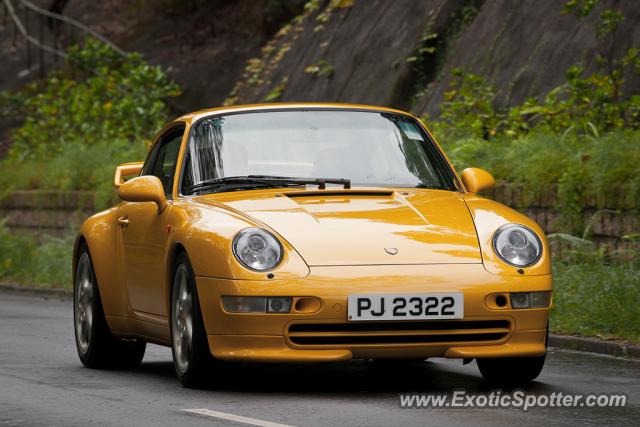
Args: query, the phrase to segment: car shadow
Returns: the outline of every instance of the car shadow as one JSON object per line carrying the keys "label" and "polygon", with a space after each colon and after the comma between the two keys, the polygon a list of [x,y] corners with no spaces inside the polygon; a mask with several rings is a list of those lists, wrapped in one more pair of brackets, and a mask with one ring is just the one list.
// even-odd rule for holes
{"label": "car shadow", "polygon": [[[524,385],[514,386],[492,384],[479,375],[452,370],[451,366],[431,361],[413,362],[381,362],[358,360],[320,364],[280,364],[216,362],[208,373],[201,390],[261,393],[272,393],[316,395],[344,395],[368,393],[372,395],[386,395],[404,392],[447,393],[457,389],[464,389],[470,392],[487,392],[499,388],[506,392],[518,389],[535,392],[551,391],[556,388],[536,381]],[[139,374],[168,378],[177,382],[172,362],[143,362],[137,370]]]}
{"label": "car shadow", "polygon": [[168,362],[162,361],[153,361],[147,362],[143,361],[136,369],[136,373],[141,374],[145,376],[152,376],[158,378],[167,379],[171,379],[175,381],[178,381],[176,377],[173,362],[169,361]]}

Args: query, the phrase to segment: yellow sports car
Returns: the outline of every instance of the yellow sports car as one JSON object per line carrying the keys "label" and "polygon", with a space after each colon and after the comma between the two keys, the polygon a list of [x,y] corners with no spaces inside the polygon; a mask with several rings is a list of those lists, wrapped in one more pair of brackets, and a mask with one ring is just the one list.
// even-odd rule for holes
{"label": "yellow sports car", "polygon": [[148,342],[172,347],[176,375],[185,386],[196,386],[217,360],[252,362],[324,362],[364,359],[405,361],[439,357],[477,360],[481,374],[490,381],[527,382],[537,377],[544,365],[552,287],[550,256],[543,232],[534,221],[502,205],[476,196],[496,184],[486,171],[470,168],[459,177],[425,126],[409,114],[385,108],[336,104],[266,104],[212,109],[185,115],[166,125],[153,142],[145,162],[118,166],[112,184],[123,202],[88,219],[79,231],[73,253],[75,335],[80,362],[89,367],[112,365],[135,367],[141,362]]}

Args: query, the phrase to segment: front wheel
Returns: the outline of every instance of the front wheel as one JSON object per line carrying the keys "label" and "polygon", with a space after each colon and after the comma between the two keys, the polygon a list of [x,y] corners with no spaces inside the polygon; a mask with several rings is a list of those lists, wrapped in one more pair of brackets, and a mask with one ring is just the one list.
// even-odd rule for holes
{"label": "front wheel", "polygon": [[185,252],[181,252],[177,257],[174,274],[171,303],[171,335],[172,351],[176,375],[183,385],[190,388],[201,386],[213,361],[209,348],[201,312],[193,270],[189,258]]}
{"label": "front wheel", "polygon": [[[541,355],[543,356],[533,357],[499,358],[495,359],[477,359],[478,367],[483,377],[490,382],[510,384],[523,384],[534,380],[539,376],[544,366],[546,354]],[[545,339],[545,347],[547,346],[548,340],[549,326],[547,323],[547,329]]]}
{"label": "front wheel", "polygon": [[486,380],[496,383],[521,384],[532,381],[538,377],[542,370],[545,362],[546,354],[538,357],[531,357],[488,359],[477,359],[477,364],[482,375]]}
{"label": "front wheel", "polygon": [[90,253],[88,246],[84,242],[79,251],[74,288],[74,325],[77,351],[81,362],[85,367],[94,368],[112,367],[133,369],[140,364],[144,356],[146,345],[145,341],[126,341],[116,338],[111,332],[106,321]]}

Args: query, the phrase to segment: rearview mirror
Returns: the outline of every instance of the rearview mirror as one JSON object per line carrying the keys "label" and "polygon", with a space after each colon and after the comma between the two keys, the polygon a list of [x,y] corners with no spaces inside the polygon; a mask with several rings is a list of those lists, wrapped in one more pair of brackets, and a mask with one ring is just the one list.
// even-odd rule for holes
{"label": "rearview mirror", "polygon": [[124,176],[139,175],[143,167],[144,163],[142,162],[137,162],[135,163],[128,163],[117,166],[114,173],[113,180],[113,187],[117,192],[121,185],[125,183]]}
{"label": "rearview mirror", "polygon": [[474,168],[466,168],[462,174],[462,181],[468,192],[472,194],[482,193],[491,190],[495,185],[495,180],[492,175],[482,169]]}
{"label": "rearview mirror", "polygon": [[155,202],[158,206],[158,215],[162,212],[167,205],[167,203],[163,187],[158,177],[151,175],[146,175],[131,179],[120,186],[118,190],[118,197],[125,201],[134,202]]}

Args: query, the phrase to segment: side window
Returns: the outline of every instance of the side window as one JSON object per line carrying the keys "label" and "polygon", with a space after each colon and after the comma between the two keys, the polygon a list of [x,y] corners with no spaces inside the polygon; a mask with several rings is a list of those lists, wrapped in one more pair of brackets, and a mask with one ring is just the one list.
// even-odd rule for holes
{"label": "side window", "polygon": [[161,144],[159,143],[154,146],[152,151],[150,152],[149,153],[146,159],[141,172],[141,176],[148,175],[152,174],[151,173],[154,162],[154,160],[156,156]]}
{"label": "side window", "polygon": [[160,180],[167,196],[171,196],[173,188],[173,179],[176,162],[180,148],[184,131],[184,127],[179,130],[170,130],[168,134],[163,135],[161,141],[157,144],[159,147],[153,161],[153,165],[150,171],[143,170],[143,174],[157,176]]}

